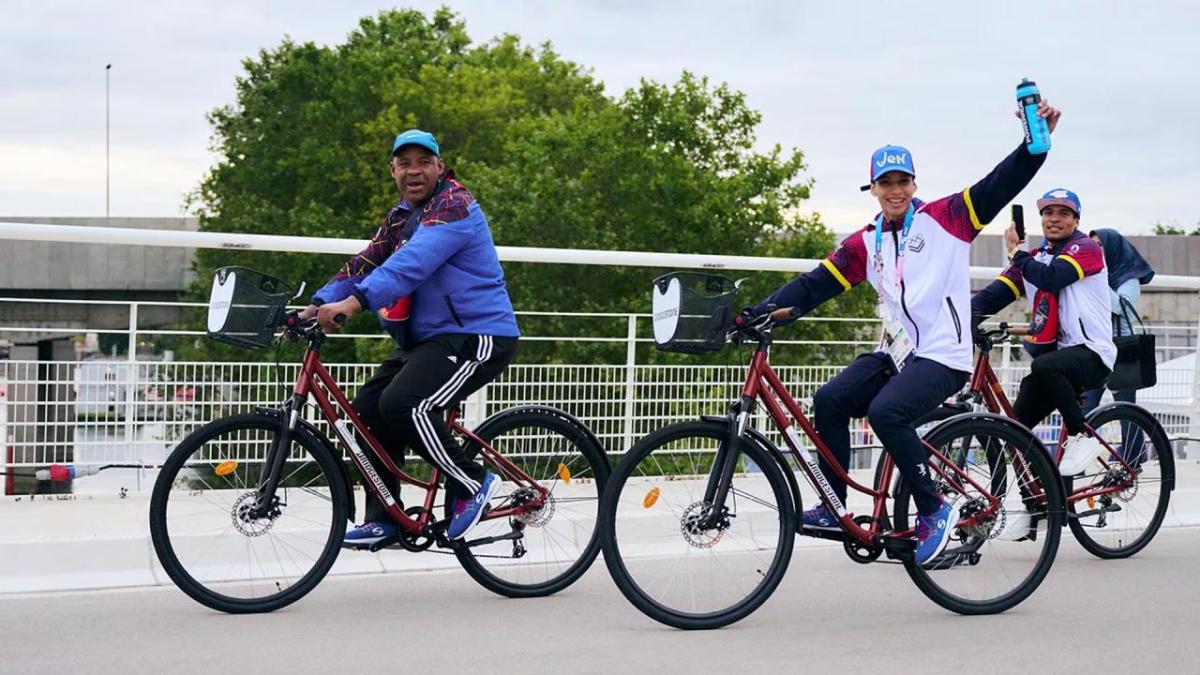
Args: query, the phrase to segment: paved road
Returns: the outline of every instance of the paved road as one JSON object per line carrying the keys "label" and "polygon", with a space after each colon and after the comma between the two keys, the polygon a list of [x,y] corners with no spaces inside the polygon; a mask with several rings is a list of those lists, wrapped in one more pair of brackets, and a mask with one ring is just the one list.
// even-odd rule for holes
{"label": "paved road", "polygon": [[944,611],[921,595],[898,565],[854,566],[834,547],[798,549],[787,577],[772,599],[751,618],[718,632],[685,632],[663,627],[640,614],[618,594],[601,562],[574,587],[554,598],[508,601],[484,591],[460,571],[331,577],[300,603],[269,616],[227,616],[204,609],[173,588],[0,596],[0,673],[60,672],[64,673],[227,672],[298,673],[335,671],[424,672],[447,668],[472,673],[728,673],[825,672],[937,673],[1084,672],[1197,673],[1200,662],[1200,528],[1164,529],[1149,548],[1129,561],[1099,561],[1066,537],[1051,575],[1033,597],[1006,615],[964,618]]}

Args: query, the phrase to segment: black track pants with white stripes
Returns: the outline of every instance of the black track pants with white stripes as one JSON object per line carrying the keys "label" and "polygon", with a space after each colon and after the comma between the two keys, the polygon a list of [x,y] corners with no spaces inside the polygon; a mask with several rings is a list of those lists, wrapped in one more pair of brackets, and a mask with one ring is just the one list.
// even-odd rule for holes
{"label": "black track pants with white stripes", "polygon": [[[452,334],[437,336],[408,348],[394,350],[381,365],[376,374],[361,387],[351,405],[395,460],[402,461],[404,448],[410,448],[446,474],[448,495],[469,496],[479,489],[485,470],[464,452],[445,424],[445,411],[498,376],[516,355],[518,338]],[[372,492],[368,489],[364,521],[390,520],[385,509]],[[398,483],[379,462],[372,462],[393,496],[398,496]]]}

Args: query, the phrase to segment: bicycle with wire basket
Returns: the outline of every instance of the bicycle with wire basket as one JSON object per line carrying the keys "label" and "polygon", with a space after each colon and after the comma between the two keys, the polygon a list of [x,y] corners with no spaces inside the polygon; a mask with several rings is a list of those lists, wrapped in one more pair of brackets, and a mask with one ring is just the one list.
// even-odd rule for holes
{"label": "bicycle with wire basket", "polygon": [[[1153,539],[1164,519],[1175,482],[1174,458],[1169,439],[1154,415],[1141,406],[1126,402],[1113,402],[1096,408],[1086,416],[1085,432],[1098,440],[1103,450],[1081,476],[1066,479],[1067,522],[1074,536],[1087,551],[1102,559],[1126,558],[1140,551]],[[992,350],[1013,336],[1027,334],[1027,328],[1001,322],[997,329],[980,331],[975,340],[979,350],[971,380],[964,390],[922,420],[921,424],[936,423],[967,411],[982,409],[1016,419],[1014,411],[989,360]],[[1061,460],[1066,430],[1063,426],[1057,434],[1057,443],[1051,455],[1056,464]]]}
{"label": "bicycle with wire basket", "polygon": [[[931,473],[941,494],[957,508],[961,519],[945,552],[922,567],[914,559],[916,513],[903,480],[898,478],[889,510],[894,463],[885,452],[874,487],[857,484],[839,464],[769,364],[772,334],[777,323],[797,318],[789,307],[728,331],[737,284],[718,276],[674,272],[655,281],[654,303],[655,339],[661,349],[691,353],[719,351],[728,340],[755,345],[740,396],[725,416],[708,416],[659,429],[639,440],[613,469],[600,504],[600,530],[605,562],[620,591],[641,611],[661,623],[685,629],[717,628],[740,620],[760,606],[778,586],[791,559],[795,534],[839,541],[852,561],[865,564],[882,560],[902,564],[921,591],[942,607],[964,614],[992,614],[1011,608],[1029,596],[1047,575],[1057,551],[1064,514],[1061,480],[1042,443],[1016,421],[988,413],[969,412],[939,424],[924,436]],[[801,493],[789,455],[830,512],[838,515],[839,532],[800,527]],[[851,488],[870,500],[857,517],[841,503],[800,434]],[[762,405],[787,445],[780,448],[748,423],[756,405]],[[1008,513],[1018,511],[1030,517],[1026,527],[1015,535],[1006,526]],[[983,448],[993,449],[998,461],[981,461]]]}
{"label": "bicycle with wire basket", "polygon": [[[439,503],[441,472],[434,466],[424,480],[402,470],[358,416],[320,358],[326,336],[313,320],[303,321],[285,305],[294,296],[285,283],[244,267],[218,270],[209,307],[209,337],[243,347],[265,347],[277,339],[307,344],[292,393],[282,405],[215,420],[188,435],[167,458],[155,483],[150,506],[151,535],[158,559],[172,580],[189,596],[208,607],[231,613],[267,612],[292,604],[313,589],[336,562],[347,524],[355,512],[351,475],[329,435],[300,414],[311,403],[347,451],[366,487],[380,499],[399,528],[398,536],[370,546],[372,552],[384,547],[452,553],[472,578],[489,590],[510,597],[545,596],[564,589],[584,574],[599,553],[596,525],[598,498],[610,470],[601,444],[586,426],[566,412],[544,405],[521,405],[493,414],[473,430],[463,425],[455,408],[447,412],[447,425],[488,468],[502,477],[502,486],[467,541],[447,539],[445,532],[451,516],[450,503]],[[398,494],[391,494],[367,459],[369,452],[395,477],[423,492],[419,505],[403,508]]]}

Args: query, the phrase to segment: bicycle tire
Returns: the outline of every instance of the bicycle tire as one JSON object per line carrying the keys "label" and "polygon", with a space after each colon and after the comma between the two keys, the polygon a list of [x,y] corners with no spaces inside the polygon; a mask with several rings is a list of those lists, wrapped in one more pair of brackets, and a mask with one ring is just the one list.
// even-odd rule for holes
{"label": "bicycle tire", "polygon": [[[1007,418],[985,413],[966,413],[946,421],[930,430],[925,440],[930,447],[939,448],[958,439],[988,438],[991,442],[1002,441],[1007,451],[1021,455],[1044,494],[1039,503],[1036,517],[1044,526],[1035,524],[1036,536],[1026,540],[1036,543],[1039,536],[1044,539],[1032,567],[1015,586],[989,597],[964,597],[964,592],[950,589],[947,585],[955,583],[962,587],[965,574],[936,566],[926,569],[910,558],[904,560],[906,571],[921,591],[938,605],[957,613],[967,615],[996,614],[1012,608],[1030,596],[1046,577],[1054,562],[1060,541],[1065,511],[1062,481],[1043,445],[1027,429]],[[973,561],[961,565],[972,569],[983,560],[1003,567],[1008,549],[992,548],[992,542],[1001,537],[995,533],[968,535],[956,528],[963,540],[962,550],[974,545],[985,552]],[[902,477],[898,482],[895,498],[894,521],[898,531],[909,530],[911,491]],[[1012,486],[1018,487],[1018,499],[1029,509],[1021,480],[998,480],[994,472],[986,482],[990,489],[999,484],[1007,491]],[[971,464],[975,469],[992,472],[1002,467],[1006,476],[1013,462],[996,462],[989,456],[986,462]],[[1031,558],[1026,549],[1014,557],[1017,565]],[[1008,581],[1015,575],[1003,568],[1000,575]],[[958,559],[947,562],[950,567],[960,566]],[[1015,510],[1011,515],[1015,520],[1020,515]],[[996,523],[1003,528],[1003,520]]]}
{"label": "bicycle tire", "polygon": [[[539,428],[562,441],[564,449],[577,451],[575,459],[556,454],[544,464],[536,461],[528,473],[545,487],[548,482],[552,498],[556,489],[578,491],[581,485],[589,495],[594,485],[594,509],[588,514],[586,494],[570,497],[572,506],[583,504],[585,509],[575,509],[570,521],[572,541],[555,540],[549,528],[555,518],[566,519],[565,502],[561,496],[549,514],[550,521],[524,527],[523,543],[533,540],[540,531],[544,548],[555,548],[559,557],[578,556],[559,572],[541,580],[522,583],[514,579],[522,570],[503,567],[489,568],[489,562],[495,558],[483,558],[487,549],[461,548],[455,551],[457,559],[467,573],[483,587],[502,596],[516,598],[541,597],[559,592],[578,580],[592,565],[600,551],[597,527],[600,496],[609,475],[609,465],[604,453],[589,433],[575,422],[544,410],[528,410],[501,417],[479,428],[475,434],[511,461],[515,459],[505,449],[504,435],[512,432],[518,436]],[[585,540],[580,544],[577,526],[582,521],[588,529]],[[486,519],[473,532],[473,536],[487,532]],[[450,500],[446,500],[444,516],[450,518]],[[538,513],[529,516],[530,522],[538,522]],[[566,467],[567,479],[561,475],[562,467]],[[558,442],[551,439],[552,448]]]}
{"label": "bicycle tire", "polygon": [[[647,566],[657,564],[662,558],[649,555],[626,560],[618,530],[617,513],[632,475],[646,458],[662,448],[664,455],[673,455],[666,462],[670,472],[681,466],[668,446],[683,442],[683,447],[711,446],[725,442],[728,430],[726,424],[710,421],[691,421],[663,428],[648,435],[636,443],[614,469],[601,502],[601,538],[605,562],[612,578],[622,593],[637,609],[658,622],[681,629],[714,629],[733,623],[746,617],[764,603],[779,585],[790,561],[796,531],[796,515],[791,493],[781,468],[773,458],[753,442],[742,442],[741,453],[761,470],[775,504],[775,514],[768,502],[764,518],[756,521],[754,527],[777,520],[778,532],[775,538],[775,550],[765,571],[755,570],[761,577],[748,594],[726,606],[712,611],[688,611],[665,604],[643,588],[630,572],[631,560]],[[652,505],[667,493],[654,486],[642,498],[637,494],[639,487],[629,487],[630,498],[643,506],[653,497]],[[740,502],[748,507],[742,520],[750,527],[753,505],[764,501],[747,496]],[[667,478],[663,489],[669,491],[686,482],[681,471]],[[738,509],[736,481],[725,504]],[[732,555],[745,555],[731,536]],[[709,469],[702,473],[694,473],[698,483],[706,483]],[[640,473],[636,479],[656,480],[652,474]],[[665,520],[668,526],[676,511],[668,509]],[[741,524],[735,516],[728,531]],[[675,523],[675,529],[683,532],[681,523]]]}
{"label": "bicycle tire", "polygon": [[[284,590],[275,580],[278,592],[252,598],[234,597],[216,587],[238,586],[230,575],[223,581],[205,581],[199,578],[199,556],[195,557],[194,570],[181,560],[178,544],[185,545],[191,535],[170,532],[173,509],[186,509],[186,499],[227,492],[241,492],[243,497],[253,492],[258,483],[251,480],[240,486],[196,486],[192,467],[184,471],[190,457],[205,449],[209,442],[231,435],[234,439],[261,438],[272,444],[279,428],[279,417],[260,413],[250,413],[215,420],[186,436],[165,461],[153,488],[149,512],[151,537],[158,560],[174,583],[186,594],[201,604],[219,611],[236,614],[270,612],[294,603],[315,588],[336,561],[345,531],[350,494],[337,461],[322,442],[299,427],[293,433],[293,453],[297,447],[312,457],[321,473],[303,485],[295,486],[293,503],[303,500],[300,491],[317,495],[314,502],[327,502],[329,514],[328,532],[323,541],[314,540],[314,550],[319,550],[309,568]],[[250,550],[250,539],[270,534],[276,520],[291,512],[293,506],[285,499],[279,514],[271,519],[266,533],[248,534],[239,530]],[[280,544],[295,547],[295,542],[284,541],[282,528],[275,536]],[[232,515],[234,530],[238,529],[236,512],[240,501],[234,501]],[[328,499],[321,495],[319,487],[329,490]],[[265,578],[267,574],[260,558],[258,564]],[[285,491],[286,483],[282,483],[277,496]]]}
{"label": "bicycle tire", "polygon": [[[1130,557],[1145,548],[1155,536],[1165,518],[1175,477],[1173,450],[1161,427],[1147,410],[1132,404],[1106,406],[1095,410],[1087,418],[1088,425],[1099,431],[1106,425],[1116,422],[1124,430],[1123,421],[1137,425],[1140,433],[1144,433],[1154,450],[1155,457],[1147,463],[1157,461],[1159,493],[1145,527],[1131,542],[1119,538],[1116,546],[1105,545],[1094,536],[1095,527],[1084,522],[1075,515],[1079,510],[1075,501],[1069,505],[1072,516],[1067,520],[1072,533],[1084,549],[1100,559],[1120,559]],[[1134,480],[1133,495],[1125,499],[1119,496],[1117,501],[1125,501],[1124,513],[1132,510],[1131,504],[1141,486],[1154,484],[1138,479],[1146,474],[1144,468]],[[1118,466],[1117,471],[1124,470]]]}

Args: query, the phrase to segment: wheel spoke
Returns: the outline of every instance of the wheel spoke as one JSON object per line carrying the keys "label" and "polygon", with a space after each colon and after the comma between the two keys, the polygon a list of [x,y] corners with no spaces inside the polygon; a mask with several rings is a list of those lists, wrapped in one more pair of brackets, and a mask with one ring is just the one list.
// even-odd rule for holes
{"label": "wheel spoke", "polygon": [[336,556],[349,498],[336,472],[335,461],[319,444],[298,437],[289,450],[273,500],[256,516],[265,463],[279,430],[275,418],[264,415],[242,415],[205,426],[184,440],[163,466],[151,502],[151,527],[157,554],[172,579],[205,605],[226,611],[266,611],[283,606],[303,596],[324,575]]}
{"label": "wheel spoke", "polygon": [[780,580],[790,557],[795,528],[791,498],[778,463],[756,446],[747,449],[734,474],[723,509],[711,521],[712,507],[702,502],[711,472],[718,469],[716,458],[727,432],[723,425],[704,422],[690,422],[659,430],[638,442],[616,467],[602,503],[605,561],[617,585],[631,602],[650,617],[673,626],[713,628],[740,620],[765,601]]}

